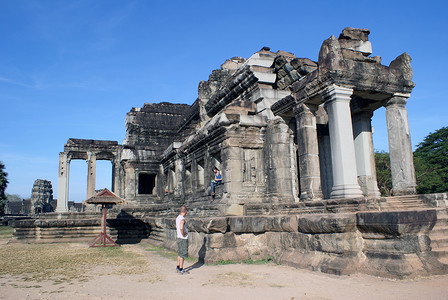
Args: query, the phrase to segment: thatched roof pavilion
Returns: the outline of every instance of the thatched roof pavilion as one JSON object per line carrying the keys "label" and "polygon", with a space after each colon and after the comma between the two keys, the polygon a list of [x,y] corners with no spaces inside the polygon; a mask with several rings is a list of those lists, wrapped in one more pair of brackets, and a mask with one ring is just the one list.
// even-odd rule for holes
{"label": "thatched roof pavilion", "polygon": [[90,198],[84,201],[84,204],[102,204],[107,205],[105,204],[120,205],[125,204],[125,199],[121,198],[114,193],[105,188]]}

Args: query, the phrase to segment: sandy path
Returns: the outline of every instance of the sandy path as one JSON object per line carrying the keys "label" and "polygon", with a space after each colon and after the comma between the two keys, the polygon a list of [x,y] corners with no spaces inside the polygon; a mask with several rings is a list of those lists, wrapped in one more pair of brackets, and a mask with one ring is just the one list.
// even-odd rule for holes
{"label": "sandy path", "polygon": [[[139,245],[128,245],[132,250],[143,254],[151,263],[147,272],[143,274],[129,275],[104,275],[98,276],[85,282],[64,283],[56,284],[52,281],[44,282],[26,282],[9,277],[0,277],[0,299],[186,299],[289,299],[448,299],[448,276],[439,276],[414,280],[391,280],[362,275],[348,276],[336,276],[278,265],[250,265],[244,264],[222,265],[193,265],[198,268],[191,269],[190,274],[180,275],[175,272],[175,261],[161,256],[153,252],[146,251]],[[187,268],[193,263],[186,263]]]}

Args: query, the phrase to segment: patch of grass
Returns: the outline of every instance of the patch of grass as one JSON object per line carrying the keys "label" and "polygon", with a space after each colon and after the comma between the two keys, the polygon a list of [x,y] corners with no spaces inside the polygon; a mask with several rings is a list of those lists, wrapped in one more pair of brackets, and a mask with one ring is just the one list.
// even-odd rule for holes
{"label": "patch of grass", "polygon": [[0,226],[0,239],[8,239],[12,238],[13,232],[13,228],[9,226]]}
{"label": "patch of grass", "polygon": [[283,284],[271,284],[268,286],[273,287],[280,288],[289,287],[289,285]]}
{"label": "patch of grass", "polygon": [[[160,247],[152,245],[145,245],[143,248],[147,251],[149,251],[154,252],[163,257],[168,258],[173,260],[177,260],[177,252],[173,251],[163,247]],[[184,259],[186,260],[184,261],[195,262],[196,260],[198,260],[192,257],[188,257]]]}
{"label": "patch of grass", "polygon": [[30,286],[24,286],[24,288],[40,288],[43,286],[39,285],[34,285]]}
{"label": "patch of grass", "polygon": [[0,276],[7,275],[18,277],[25,281],[35,281],[52,280],[56,284],[64,282],[69,284],[72,280],[80,282],[88,279],[93,276],[91,271],[100,266],[110,274],[140,274],[147,271],[149,263],[144,257],[123,247],[89,248],[85,245],[79,244],[9,244],[0,246]]}
{"label": "patch of grass", "polygon": [[268,257],[260,259],[254,260],[250,257],[246,259],[240,261],[226,260],[220,260],[213,264],[216,265],[221,265],[238,264],[242,263],[243,264],[268,264],[274,262],[273,258],[269,256]]}
{"label": "patch of grass", "polygon": [[254,260],[250,257],[247,259],[246,260],[242,260],[242,263],[247,264],[267,264],[273,262],[273,258],[270,256],[268,256],[268,257],[256,260]]}
{"label": "patch of grass", "polygon": [[234,261],[230,260],[220,260],[216,262],[215,265],[225,265],[234,264],[238,264],[239,262]]}

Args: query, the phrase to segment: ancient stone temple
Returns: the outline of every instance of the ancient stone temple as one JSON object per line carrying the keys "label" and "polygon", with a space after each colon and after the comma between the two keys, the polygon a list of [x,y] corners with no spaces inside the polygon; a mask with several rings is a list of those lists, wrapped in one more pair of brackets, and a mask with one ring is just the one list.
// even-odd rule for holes
{"label": "ancient stone temple", "polygon": [[69,163],[73,159],[84,159],[88,162],[87,198],[92,196],[95,188],[95,165],[97,159],[110,160],[113,165],[112,190],[131,203],[144,204],[175,202],[195,202],[208,199],[212,166],[223,170],[224,182],[219,202],[230,206],[252,203],[292,203],[323,199],[380,198],[376,180],[371,124],[371,117],[376,109],[386,106],[394,195],[415,194],[415,179],[408,122],[405,105],[414,86],[409,54],[403,53],[388,66],[382,65],[380,56],[371,57],[372,48],[368,38],[369,30],[345,28],[338,38],[333,36],[323,42],[317,63],[281,50],[275,53],[265,47],[247,59],[235,57],[226,61],[219,70],[214,70],[207,81],[200,81],[198,98],[193,105],[162,103],[145,105],[141,108],[134,108],[126,115],[126,139],[121,146],[117,142],[69,139],[60,158],[58,198],[62,200],[57,211],[66,211]]}
{"label": "ancient stone temple", "polygon": [[[67,213],[70,160],[76,159],[87,160],[87,199],[95,192],[95,166],[97,160],[109,160],[112,164],[112,191],[128,202],[110,222],[111,231],[120,224],[134,224],[133,230],[140,228],[140,236],[169,248],[175,248],[175,232],[174,219],[182,203],[189,208],[191,256],[205,255],[205,262],[226,259],[246,259],[254,254],[276,257],[278,261],[299,267],[339,274],[360,272],[383,276],[399,277],[446,273],[448,258],[448,234],[447,194],[417,195],[406,103],[413,89],[411,59],[406,52],[400,55],[387,66],[382,64],[380,56],[373,56],[368,29],[345,28],[338,37],[332,36],[322,43],[317,62],[282,51],[273,52],[265,47],[248,58],[234,57],[226,61],[204,81],[199,82],[198,97],[192,105],[163,103],[134,108],[126,115],[126,137],[122,145],[112,141],[69,139],[59,157],[58,213]],[[371,120],[376,110],[385,106],[394,197],[384,198],[380,196],[376,179]],[[211,199],[210,188],[214,166],[222,171],[223,183],[217,187],[215,196]],[[125,238],[127,230],[120,227],[116,238]]]}
{"label": "ancient stone temple", "polygon": [[31,214],[38,214],[44,212],[49,212],[53,211],[51,204],[53,200],[53,191],[51,182],[47,180],[37,179],[33,185],[31,196],[31,210],[32,208]]}

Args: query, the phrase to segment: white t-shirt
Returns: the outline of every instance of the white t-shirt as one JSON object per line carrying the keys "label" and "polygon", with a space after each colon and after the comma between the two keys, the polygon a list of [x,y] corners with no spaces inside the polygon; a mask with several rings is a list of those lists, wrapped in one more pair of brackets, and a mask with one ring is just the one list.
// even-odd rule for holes
{"label": "white t-shirt", "polygon": [[182,217],[181,213],[176,219],[176,225],[177,237],[183,239],[188,239],[188,231],[186,221],[184,224],[184,231],[186,234],[186,236],[183,236],[181,232],[180,227],[181,221],[185,219],[183,215]]}

